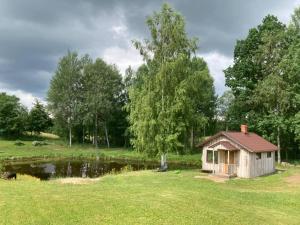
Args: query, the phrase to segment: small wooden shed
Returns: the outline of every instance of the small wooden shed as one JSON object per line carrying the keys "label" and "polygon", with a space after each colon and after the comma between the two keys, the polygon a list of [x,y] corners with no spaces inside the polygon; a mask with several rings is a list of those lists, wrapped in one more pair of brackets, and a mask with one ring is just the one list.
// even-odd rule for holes
{"label": "small wooden shed", "polygon": [[233,177],[235,176],[245,178],[250,178],[264,175],[272,173],[275,171],[275,153],[277,150],[277,146],[276,146],[255,133],[249,133],[248,130],[247,125],[241,125],[241,132],[222,131],[204,141],[200,146],[203,147],[202,160],[202,170],[209,171],[215,174],[229,177]]}

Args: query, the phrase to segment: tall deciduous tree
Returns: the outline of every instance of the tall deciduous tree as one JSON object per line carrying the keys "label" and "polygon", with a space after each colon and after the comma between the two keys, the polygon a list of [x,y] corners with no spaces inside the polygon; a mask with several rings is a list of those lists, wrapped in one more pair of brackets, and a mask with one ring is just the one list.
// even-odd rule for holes
{"label": "tall deciduous tree", "polygon": [[246,39],[237,42],[234,54],[234,65],[225,70],[226,83],[232,90],[235,97],[233,106],[235,112],[239,112],[230,115],[236,116],[234,119],[250,123],[250,128],[255,130],[277,143],[279,149],[278,160],[280,163],[281,159],[280,150],[284,148],[286,155],[286,159],[288,159],[288,150],[295,151],[295,145],[294,138],[297,132],[297,117],[296,115],[300,108],[299,96],[300,92],[299,73],[300,69],[299,65],[300,59],[299,47],[300,39],[299,25],[300,17],[300,9],[296,9],[289,26],[287,27],[283,24],[274,16],[269,16],[265,17],[261,25],[256,28],[251,29]]}
{"label": "tall deciduous tree", "polygon": [[261,107],[262,110],[260,119],[258,121],[258,126],[263,126],[265,130],[269,130],[265,128],[271,128],[271,134],[276,134],[276,139],[278,147],[278,163],[281,163],[281,156],[280,152],[281,148],[281,136],[282,131],[287,129],[286,121],[287,119],[286,115],[291,105],[291,95],[289,92],[288,85],[282,78],[282,76],[276,74],[272,74],[267,77],[262,81],[258,85],[254,92],[254,94],[252,98],[253,102]]}
{"label": "tall deciduous tree", "polygon": [[131,130],[134,136],[132,141],[133,145],[137,150],[145,152],[150,155],[162,155],[162,164],[164,164],[167,152],[171,151],[178,152],[178,150],[184,148],[188,134],[193,132],[194,127],[203,125],[206,121],[204,109],[207,102],[210,104],[214,96],[213,81],[209,74],[207,67],[204,61],[193,56],[197,48],[196,39],[189,39],[185,31],[185,23],[183,17],[168,5],[164,3],[161,12],[156,12],[146,20],[151,34],[151,39],[144,42],[134,41],[135,47],[139,50],[145,61],[145,65],[141,66],[137,72],[132,86],[129,91],[129,103],[127,107],[130,113],[129,119],[131,124]]}
{"label": "tall deciduous tree", "polygon": [[94,142],[97,149],[98,147],[98,136],[99,126],[102,125],[105,134],[107,146],[110,147],[108,132],[108,123],[110,122],[113,110],[114,110],[115,104],[120,96],[122,88],[122,78],[116,67],[113,65],[107,65],[104,61],[100,59],[95,59],[97,60],[93,63],[88,64],[85,68],[83,84],[84,88],[85,101],[89,112],[88,115],[94,122]]}
{"label": "tall deciduous tree", "polygon": [[286,26],[279,21],[275,16],[267,15],[262,22],[257,28],[250,29],[247,37],[243,40],[237,41],[234,51],[234,64],[225,70],[226,84],[232,91],[235,97],[234,107],[238,107],[236,111],[240,114],[232,114],[237,117],[233,120],[240,120],[239,125],[252,119],[248,117],[251,115],[250,111],[254,108],[250,101],[258,82],[271,74],[278,72],[278,67],[277,66],[285,52],[287,48],[287,42],[285,39],[285,34]]}
{"label": "tall deciduous tree", "polygon": [[76,122],[79,110],[82,85],[81,81],[83,73],[82,72],[83,65],[81,60],[78,56],[76,52],[68,52],[68,54],[59,60],[58,69],[57,67],[55,74],[50,83],[50,87],[48,93],[48,102],[49,108],[53,114],[56,119],[62,127],[68,129],[69,143],[70,148],[72,144],[72,130]]}

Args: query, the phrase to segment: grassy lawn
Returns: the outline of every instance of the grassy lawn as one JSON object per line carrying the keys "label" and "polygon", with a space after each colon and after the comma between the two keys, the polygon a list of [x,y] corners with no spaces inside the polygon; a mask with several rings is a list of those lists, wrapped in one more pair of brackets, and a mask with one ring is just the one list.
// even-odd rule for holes
{"label": "grassy lawn", "polygon": [[[142,154],[135,151],[129,149],[119,148],[113,148],[109,149],[105,148],[101,148],[97,150],[93,147],[89,145],[74,145],[71,149],[64,143],[58,140],[48,140],[49,145],[41,146],[33,146],[31,141],[22,141],[26,145],[20,146],[14,145],[14,141],[0,140],[0,160],[23,159],[25,160],[35,158],[41,159],[46,158],[93,158],[98,157],[110,159],[133,160],[159,161],[159,158],[149,158]],[[195,165],[200,167],[200,161],[201,157],[200,154],[184,155],[168,154],[168,162],[174,162],[190,164]]]}
{"label": "grassy lawn", "polygon": [[287,183],[286,178],[293,174],[300,174],[300,169],[289,169],[289,171],[279,174],[247,180],[243,179],[229,181],[225,183],[216,183],[210,180],[193,178],[201,172],[194,170],[189,170],[176,173],[172,171],[165,173],[157,173],[149,171],[130,172],[118,175],[108,175],[95,182],[87,184],[61,184],[59,180],[41,181],[23,175],[16,181],[8,181],[0,180],[0,223],[9,225],[18,224],[73,224],[187,224],[299,224],[300,218],[300,183],[296,184]]}
{"label": "grassy lawn", "polygon": [[[194,178],[200,174],[199,170],[170,171],[166,173],[160,173],[149,171],[130,172],[116,175],[107,175],[96,181],[89,182],[85,184],[67,184],[60,182],[63,180],[40,181],[29,176],[19,175],[17,181],[8,181],[0,179],[0,225],[29,224],[67,224],[148,224],[260,224],[299,224],[300,218],[300,167],[290,167],[287,171],[268,176],[251,179],[237,179],[228,181],[224,183],[217,183],[207,179]],[[25,141],[25,146],[15,146],[13,141],[0,140],[0,160],[11,159],[54,158],[75,158],[79,157],[92,158],[98,156],[105,158],[136,160],[147,160],[144,155],[130,150],[122,149],[104,149],[96,150],[89,146],[76,146],[69,148],[58,141],[51,140],[49,145],[37,147],[32,146],[31,141]],[[200,163],[200,154],[183,156],[169,155],[169,161],[184,162],[194,164]]]}

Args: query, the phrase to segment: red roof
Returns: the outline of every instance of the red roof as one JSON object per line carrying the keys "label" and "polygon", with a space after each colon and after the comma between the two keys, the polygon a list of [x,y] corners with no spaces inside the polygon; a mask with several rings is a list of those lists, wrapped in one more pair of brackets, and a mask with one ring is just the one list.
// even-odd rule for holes
{"label": "red roof", "polygon": [[213,148],[219,145],[223,145],[227,150],[239,150],[229,142],[227,141],[220,141],[210,146],[209,147],[209,148]]}
{"label": "red roof", "polygon": [[276,151],[278,150],[277,146],[276,146],[255,133],[245,133],[247,134],[240,132],[226,132],[222,131],[211,137],[205,140],[201,145],[202,146],[206,145],[208,143],[212,140],[218,137],[223,136],[227,137],[228,139],[242,147],[251,152],[265,152]]}

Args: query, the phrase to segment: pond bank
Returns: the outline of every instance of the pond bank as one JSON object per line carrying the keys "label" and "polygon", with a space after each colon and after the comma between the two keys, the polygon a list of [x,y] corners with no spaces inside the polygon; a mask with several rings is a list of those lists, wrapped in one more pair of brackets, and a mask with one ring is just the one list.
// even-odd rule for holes
{"label": "pond bank", "polygon": [[[59,144],[54,142],[44,146],[32,146],[31,141],[24,141],[24,146],[18,146],[14,145],[14,141],[6,141],[0,140],[0,164],[2,163],[25,162],[47,161],[72,160],[94,160],[111,161],[129,164],[146,164],[159,165],[159,158],[150,158],[138,152],[123,148],[100,149],[96,149],[90,146],[84,145],[75,145],[71,148],[65,145]],[[182,155],[168,154],[168,164],[176,165],[188,168],[201,168],[201,154],[187,155]]]}
{"label": "pond bank", "polygon": [[[55,178],[75,177],[88,178],[94,178],[106,175],[107,174],[113,174],[117,173],[130,171],[149,170],[154,170],[159,167],[159,163],[155,162],[149,162],[134,160],[106,160],[98,158],[96,159],[64,159],[54,160],[30,161],[5,161],[2,166],[2,172],[13,172],[19,174],[23,174],[33,176],[42,180],[47,180]],[[195,166],[187,166],[186,164],[176,163],[168,163],[168,170],[195,169]]]}

